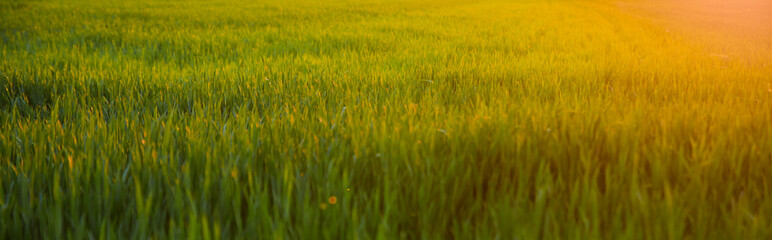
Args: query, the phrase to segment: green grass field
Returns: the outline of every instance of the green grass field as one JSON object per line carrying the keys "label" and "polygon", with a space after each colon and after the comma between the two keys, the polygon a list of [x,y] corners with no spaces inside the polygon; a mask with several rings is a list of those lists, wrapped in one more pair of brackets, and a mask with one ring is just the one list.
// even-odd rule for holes
{"label": "green grass field", "polygon": [[434,1],[368,0],[154,1],[0,1],[0,239],[148,239],[183,238],[198,239],[772,239],[772,25],[772,5],[761,1],[618,1],[604,0]]}

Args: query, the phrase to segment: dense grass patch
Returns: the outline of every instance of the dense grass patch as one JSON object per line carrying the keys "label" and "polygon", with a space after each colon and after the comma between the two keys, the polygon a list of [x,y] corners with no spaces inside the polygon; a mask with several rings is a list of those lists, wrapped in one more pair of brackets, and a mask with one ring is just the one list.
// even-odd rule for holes
{"label": "dense grass patch", "polygon": [[272,238],[528,238],[764,239],[772,237],[772,70],[772,30],[740,21],[741,31],[704,28],[725,15],[679,15],[657,12],[670,6],[663,2],[559,1],[367,1],[66,1],[2,1],[0,9],[0,238]]}

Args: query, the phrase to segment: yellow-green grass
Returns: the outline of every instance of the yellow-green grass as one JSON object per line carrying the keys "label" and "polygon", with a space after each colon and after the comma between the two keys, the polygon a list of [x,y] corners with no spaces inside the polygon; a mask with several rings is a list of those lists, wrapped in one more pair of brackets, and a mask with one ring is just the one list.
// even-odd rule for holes
{"label": "yellow-green grass", "polygon": [[718,6],[696,2],[634,1],[292,1],[1,1],[0,11],[0,239],[59,238],[259,238],[335,238],[666,239],[769,239],[772,234],[772,30],[757,21],[739,21],[756,15],[769,20],[764,2],[750,3],[755,14],[710,12]]}

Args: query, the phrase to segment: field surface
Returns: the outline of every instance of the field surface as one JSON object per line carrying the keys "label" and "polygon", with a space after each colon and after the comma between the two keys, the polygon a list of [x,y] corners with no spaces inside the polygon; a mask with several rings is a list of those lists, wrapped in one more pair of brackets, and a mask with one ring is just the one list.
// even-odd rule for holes
{"label": "field surface", "polygon": [[114,239],[119,238],[270,239],[772,239],[772,4],[764,1],[609,1],[603,0],[427,1],[373,0],[351,1],[18,1],[0,0],[0,239]]}

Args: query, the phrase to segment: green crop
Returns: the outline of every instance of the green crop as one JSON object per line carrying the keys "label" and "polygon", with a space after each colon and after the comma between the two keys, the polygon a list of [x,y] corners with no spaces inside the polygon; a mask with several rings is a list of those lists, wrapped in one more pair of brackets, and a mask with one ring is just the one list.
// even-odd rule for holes
{"label": "green crop", "polygon": [[[445,1],[354,0],[314,1],[299,0],[223,1],[0,1],[0,239],[82,238],[295,239],[770,239],[772,234],[772,30],[760,23],[734,22],[716,27],[727,19],[696,10],[694,15],[663,13],[663,9],[685,10],[661,1]],[[736,14],[771,21],[764,5]]]}

